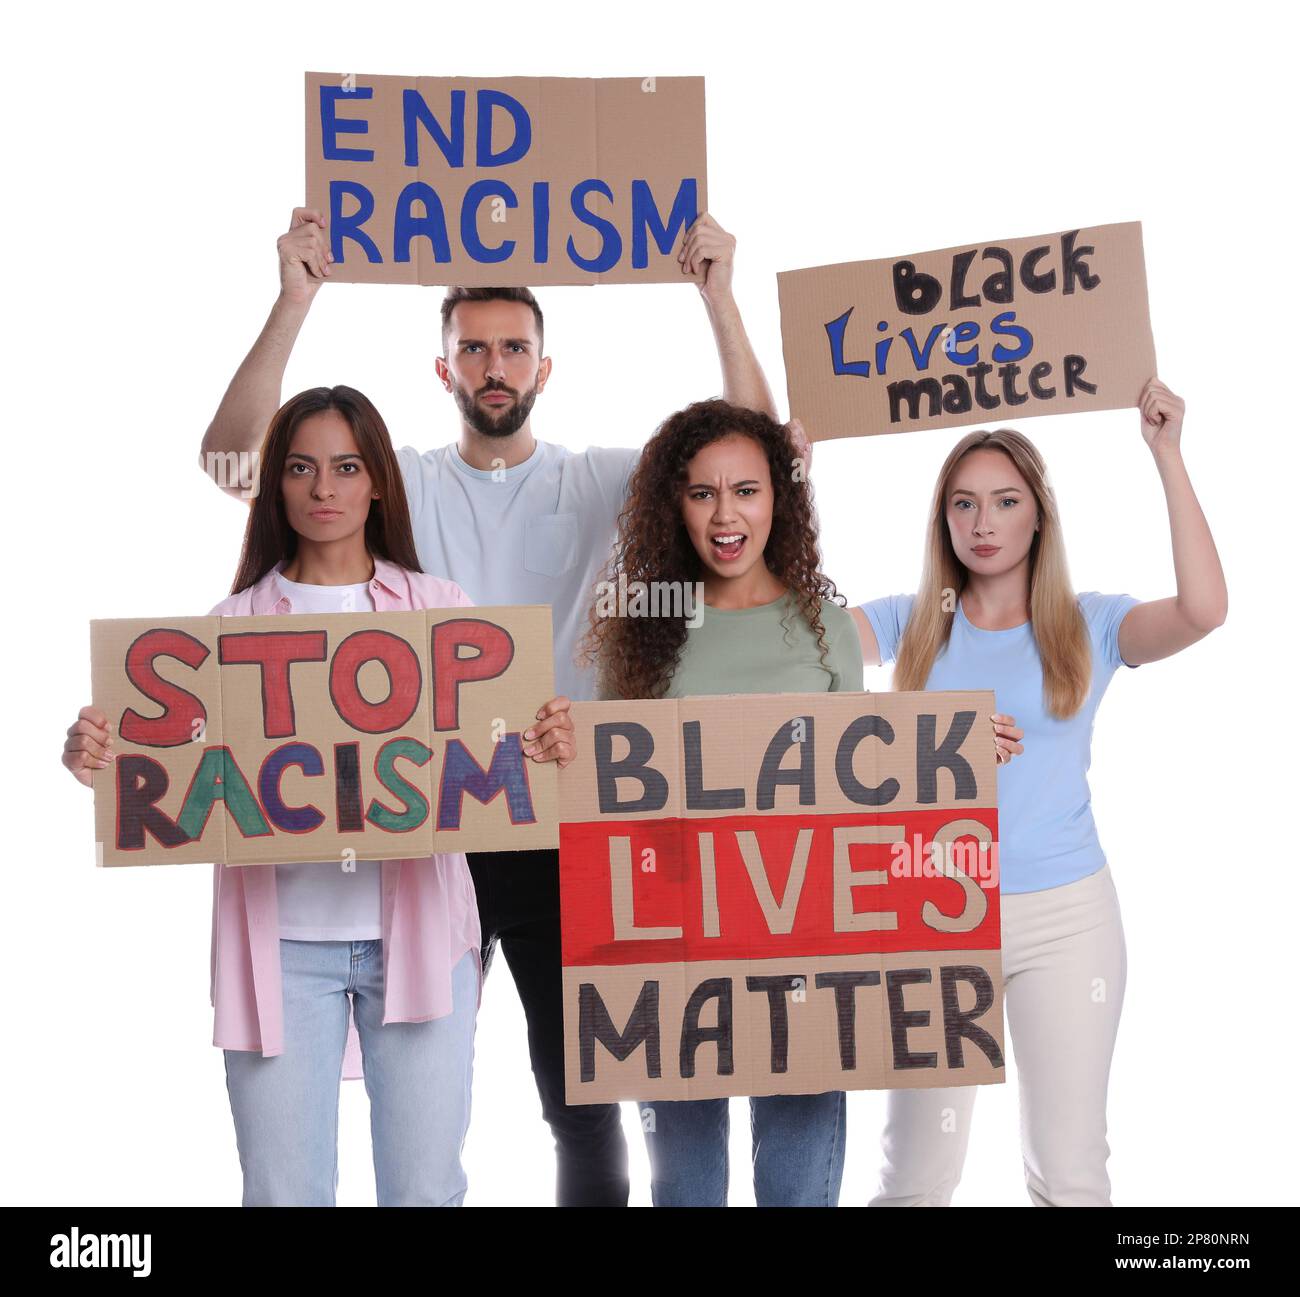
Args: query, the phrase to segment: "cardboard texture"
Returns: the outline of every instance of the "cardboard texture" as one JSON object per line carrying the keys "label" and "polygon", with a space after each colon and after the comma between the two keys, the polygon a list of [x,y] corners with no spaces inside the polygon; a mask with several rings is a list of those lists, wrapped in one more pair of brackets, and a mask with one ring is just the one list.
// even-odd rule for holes
{"label": "cardboard texture", "polygon": [[789,407],[813,441],[975,424],[999,425],[1037,415],[1133,407],[1157,367],[1149,316],[1140,222],[1130,222],[878,260],[794,270],[777,275]]}
{"label": "cardboard texture", "polygon": [[704,78],[445,78],[310,73],[306,75],[306,205],[324,212],[335,261],[331,278],[345,282],[485,286],[685,281],[675,256],[687,228],[707,207]]}
{"label": "cardboard texture", "polygon": [[550,607],[532,606],[346,614],[92,621],[92,699],[114,724],[116,761],[93,775],[97,840],[103,866],[211,862],[250,864],[423,857],[438,852],[556,847],[558,840],[555,765],[524,758],[520,736],[554,692]]}
{"label": "cardboard texture", "polygon": [[989,717],[996,709],[992,692],[758,695],[574,704],[577,759],[559,775],[566,1092],[570,1104],[993,1083],[1004,1079],[995,756]]}

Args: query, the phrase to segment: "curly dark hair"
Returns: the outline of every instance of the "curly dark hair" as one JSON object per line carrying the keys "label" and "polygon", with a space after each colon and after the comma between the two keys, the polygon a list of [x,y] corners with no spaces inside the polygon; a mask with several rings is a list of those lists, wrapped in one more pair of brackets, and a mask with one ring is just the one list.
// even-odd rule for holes
{"label": "curly dark hair", "polygon": [[[791,471],[798,454],[788,430],[766,414],[714,399],[694,403],[666,419],[645,446],[629,484],[627,500],[619,519],[617,542],[602,579],[609,582],[697,582],[706,571],[689,537],[682,517],[681,500],[688,464],[705,446],[736,433],[751,438],[766,454],[773,487],[773,514],[770,534],[763,555],[768,569],[787,589],[796,606],[817,637],[823,666],[829,671],[821,606],[824,598],[844,604],[833,582],[821,572],[817,520],[807,476]],[[602,696],[617,698],[656,698],[668,689],[687,638],[686,619],[666,616],[632,618],[600,616],[595,602],[579,657],[597,669]]]}

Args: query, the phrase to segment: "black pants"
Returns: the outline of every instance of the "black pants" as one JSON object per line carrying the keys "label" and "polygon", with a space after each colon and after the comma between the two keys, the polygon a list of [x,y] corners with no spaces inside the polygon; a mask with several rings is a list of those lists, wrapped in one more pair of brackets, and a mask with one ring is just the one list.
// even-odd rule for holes
{"label": "black pants", "polygon": [[468,860],[477,895],[483,942],[483,967],[486,975],[498,942],[518,989],[527,1021],[530,1057],[544,1117],[554,1135],[557,1158],[557,1206],[626,1206],[629,1189],[626,1147],[617,1104],[567,1106],[565,1102],[563,1012],[558,850],[468,853]]}

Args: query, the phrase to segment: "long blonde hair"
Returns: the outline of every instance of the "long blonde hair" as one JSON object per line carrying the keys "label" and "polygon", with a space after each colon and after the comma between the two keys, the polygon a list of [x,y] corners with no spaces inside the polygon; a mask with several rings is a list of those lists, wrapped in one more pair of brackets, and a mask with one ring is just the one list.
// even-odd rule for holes
{"label": "long blonde hair", "polygon": [[1010,428],[970,433],[956,444],[940,470],[933,498],[921,585],[898,650],[893,687],[902,691],[923,690],[936,657],[949,640],[957,602],[968,580],[967,570],[953,549],[946,518],[946,502],[951,479],[960,461],[974,450],[999,450],[1008,456],[1027,483],[1036,501],[1040,521],[1029,551],[1030,625],[1042,664],[1044,705],[1051,715],[1065,720],[1082,707],[1091,686],[1091,653],[1085,620],[1070,582],[1057,505],[1042,456],[1029,439]]}

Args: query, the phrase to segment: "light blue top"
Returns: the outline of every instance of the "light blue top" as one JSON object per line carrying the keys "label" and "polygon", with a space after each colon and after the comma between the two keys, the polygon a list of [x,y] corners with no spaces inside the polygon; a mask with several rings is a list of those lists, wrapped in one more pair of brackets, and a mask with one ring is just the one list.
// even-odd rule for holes
{"label": "light blue top", "polygon": [[[1118,645],[1118,628],[1130,609],[1141,602],[1127,594],[1107,595],[1091,592],[1077,595],[1089,632],[1092,650],[1092,681],[1089,696],[1077,714],[1063,721],[1048,714],[1044,706],[1041,660],[1028,622],[1010,629],[992,631],[975,628],[958,605],[948,644],[939,652],[925,685],[930,690],[993,689],[998,713],[1010,714],[1024,731],[1024,751],[998,770],[1000,887],[1003,894],[1034,892],[1071,883],[1100,870],[1106,863],[1093,819],[1087,774],[1090,764],[1093,723],[1100,701],[1115,671],[1123,664]],[[893,661],[916,596],[896,594],[861,606],[875,631],[882,663]]]}
{"label": "light blue top", "polygon": [[424,571],[456,582],[479,606],[549,604],[552,608],[556,691],[578,701],[594,698],[594,673],[574,662],[577,645],[588,625],[594,586],[612,551],[627,484],[640,452],[632,449],[594,448],[577,454],[555,444],[538,441],[531,456],[519,465],[494,471],[476,469],[465,462],[454,444],[421,453],[408,446],[398,452],[419,560]]}

